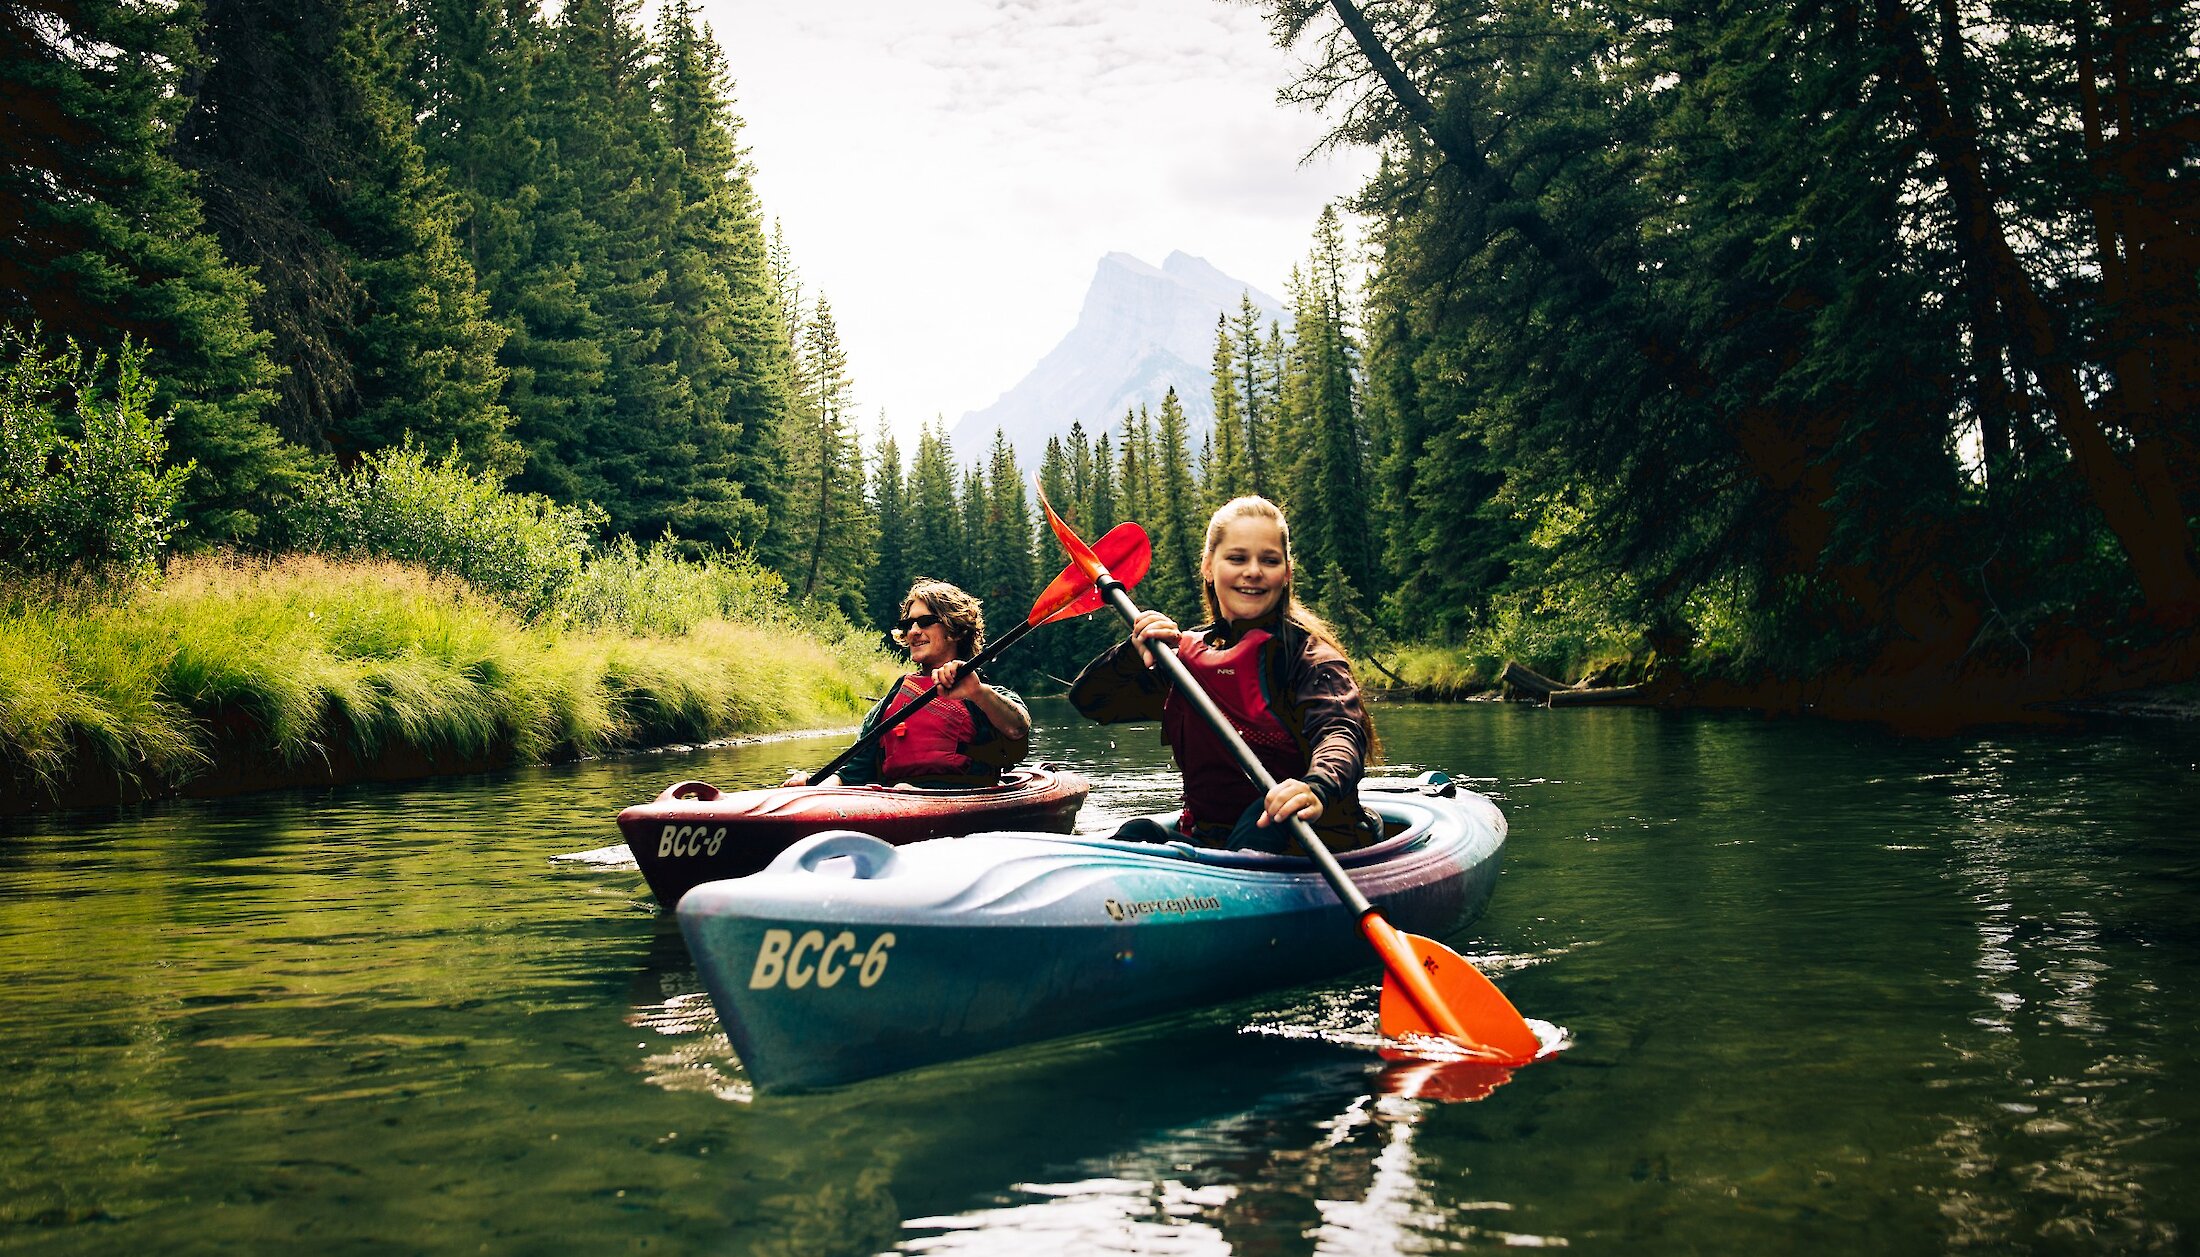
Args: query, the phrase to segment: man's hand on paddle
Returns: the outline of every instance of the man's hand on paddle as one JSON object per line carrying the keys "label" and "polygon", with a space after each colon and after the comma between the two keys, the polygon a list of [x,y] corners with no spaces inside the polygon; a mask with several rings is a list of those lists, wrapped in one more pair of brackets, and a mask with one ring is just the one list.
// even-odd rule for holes
{"label": "man's hand on paddle", "polygon": [[931,675],[935,686],[942,690],[942,698],[969,701],[978,699],[981,684],[977,673],[964,673],[964,660],[949,660],[934,670]]}
{"label": "man's hand on paddle", "polygon": [[978,672],[967,671],[965,660],[950,660],[932,672],[934,683],[942,692],[942,698],[968,702],[976,706],[1002,735],[1015,740],[1029,739],[1030,731],[1028,716],[1019,705],[984,683]]}

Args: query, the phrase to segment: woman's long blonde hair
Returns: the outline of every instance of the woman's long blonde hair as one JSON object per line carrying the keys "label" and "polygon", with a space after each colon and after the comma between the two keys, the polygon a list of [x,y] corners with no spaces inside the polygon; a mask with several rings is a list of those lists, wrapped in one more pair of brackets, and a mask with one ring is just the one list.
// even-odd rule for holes
{"label": "woman's long blonde hair", "polygon": [[1289,526],[1279,507],[1264,497],[1248,494],[1226,502],[1214,512],[1206,528],[1200,572],[1205,610],[1215,623],[1223,623],[1224,615],[1210,570],[1213,557],[1221,545],[1224,532],[1229,524],[1243,518],[1265,519],[1277,527],[1283,546],[1286,568],[1290,574],[1283,585],[1284,618],[1343,655],[1348,655],[1331,628],[1297,598],[1295,591],[1297,570],[1291,555]]}
{"label": "woman's long blonde hair", "polygon": [[[1301,602],[1294,593],[1297,570],[1291,554],[1288,523],[1279,507],[1264,497],[1249,494],[1227,501],[1213,513],[1206,530],[1200,574],[1206,611],[1215,624],[1225,620],[1209,567],[1228,524],[1242,518],[1262,518],[1276,524],[1283,547],[1286,567],[1290,574],[1282,589],[1284,618],[1349,661],[1350,655],[1324,620]],[[1373,763],[1384,749],[1372,715],[1362,707],[1367,744],[1366,762]]]}

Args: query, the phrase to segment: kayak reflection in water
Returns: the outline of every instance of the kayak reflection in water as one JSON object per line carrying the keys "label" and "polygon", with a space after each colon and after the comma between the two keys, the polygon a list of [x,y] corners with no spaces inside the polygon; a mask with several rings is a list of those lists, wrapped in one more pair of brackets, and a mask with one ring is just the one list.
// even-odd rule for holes
{"label": "kayak reflection in water", "polygon": [[[920,578],[904,598],[891,636],[908,651],[917,671],[905,676],[864,718],[863,736],[934,685],[945,688],[940,700],[931,701],[880,739],[865,746],[821,785],[991,786],[1025,757],[1029,749],[1030,719],[1023,700],[1009,689],[984,683],[961,664],[984,647],[985,631],[983,609],[976,598],[948,582]],[[784,785],[810,785],[806,771],[789,773]]]}
{"label": "kayak reflection in water", "polygon": [[[1380,822],[1359,805],[1358,789],[1367,757],[1378,744],[1349,663],[1329,627],[1294,597],[1287,522],[1279,508],[1264,498],[1247,495],[1223,504],[1208,522],[1200,571],[1209,623],[1186,632],[1162,611],[1141,610],[1129,638],[1088,664],[1071,687],[1070,701],[1085,715],[1104,724],[1158,720],[1184,779],[1184,809],[1173,830],[1143,817],[1126,824],[1115,836],[1140,841],[1188,840],[1201,845],[1305,855],[1286,822],[1294,816],[1307,822],[1333,851],[1363,848],[1381,839]],[[1153,640],[1168,642],[1279,784],[1264,796],[1190,703],[1177,696],[1145,645]]]}

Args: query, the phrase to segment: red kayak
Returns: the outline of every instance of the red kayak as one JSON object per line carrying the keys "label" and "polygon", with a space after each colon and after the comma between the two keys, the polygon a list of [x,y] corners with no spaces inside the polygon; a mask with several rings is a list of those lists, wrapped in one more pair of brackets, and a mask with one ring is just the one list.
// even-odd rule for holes
{"label": "red kayak", "polygon": [[895,845],[978,832],[1007,831],[1069,833],[1090,787],[1083,775],[1060,766],[1045,765],[1008,772],[997,786],[941,789],[876,786],[790,787],[724,792],[704,782],[686,781],[668,787],[655,800],[622,810],[617,820],[629,848],[660,904],[670,909],[696,884],[755,873],[797,840],[825,830],[853,829]]}

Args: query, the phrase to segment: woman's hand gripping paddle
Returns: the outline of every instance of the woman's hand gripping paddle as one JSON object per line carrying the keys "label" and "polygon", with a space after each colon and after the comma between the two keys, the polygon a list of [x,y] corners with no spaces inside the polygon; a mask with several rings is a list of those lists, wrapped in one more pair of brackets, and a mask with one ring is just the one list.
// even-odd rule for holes
{"label": "woman's hand gripping paddle", "polygon": [[[963,665],[963,675],[973,675],[1039,625],[1096,611],[1103,605],[1101,592],[1079,564],[1073,562],[1041,592],[1024,622],[992,642]],[[1103,535],[1095,550],[1126,586],[1134,586],[1149,571],[1152,555],[1151,542],[1140,525],[1126,521]],[[812,782],[821,782],[942,693],[935,684],[887,717],[807,779]]]}
{"label": "woman's hand gripping paddle", "polygon": [[[1363,934],[1379,955],[1386,973],[1381,999],[1381,1027],[1385,1036],[1438,1035],[1452,1040],[1477,1058],[1495,1065],[1518,1065],[1532,1060],[1541,1048],[1539,1037],[1496,987],[1460,955],[1436,941],[1397,930],[1355,886],[1310,826],[1293,816],[1291,828],[1334,891],[1356,914]],[[1264,794],[1277,784],[1167,643],[1149,642],[1148,647],[1169,673],[1179,695],[1190,701]],[[1135,620],[1138,609],[1128,596],[1127,584],[1111,575],[1104,555],[1082,541],[1052,509],[1042,489],[1039,500],[1055,535],[1096,589],[1127,622]]]}

